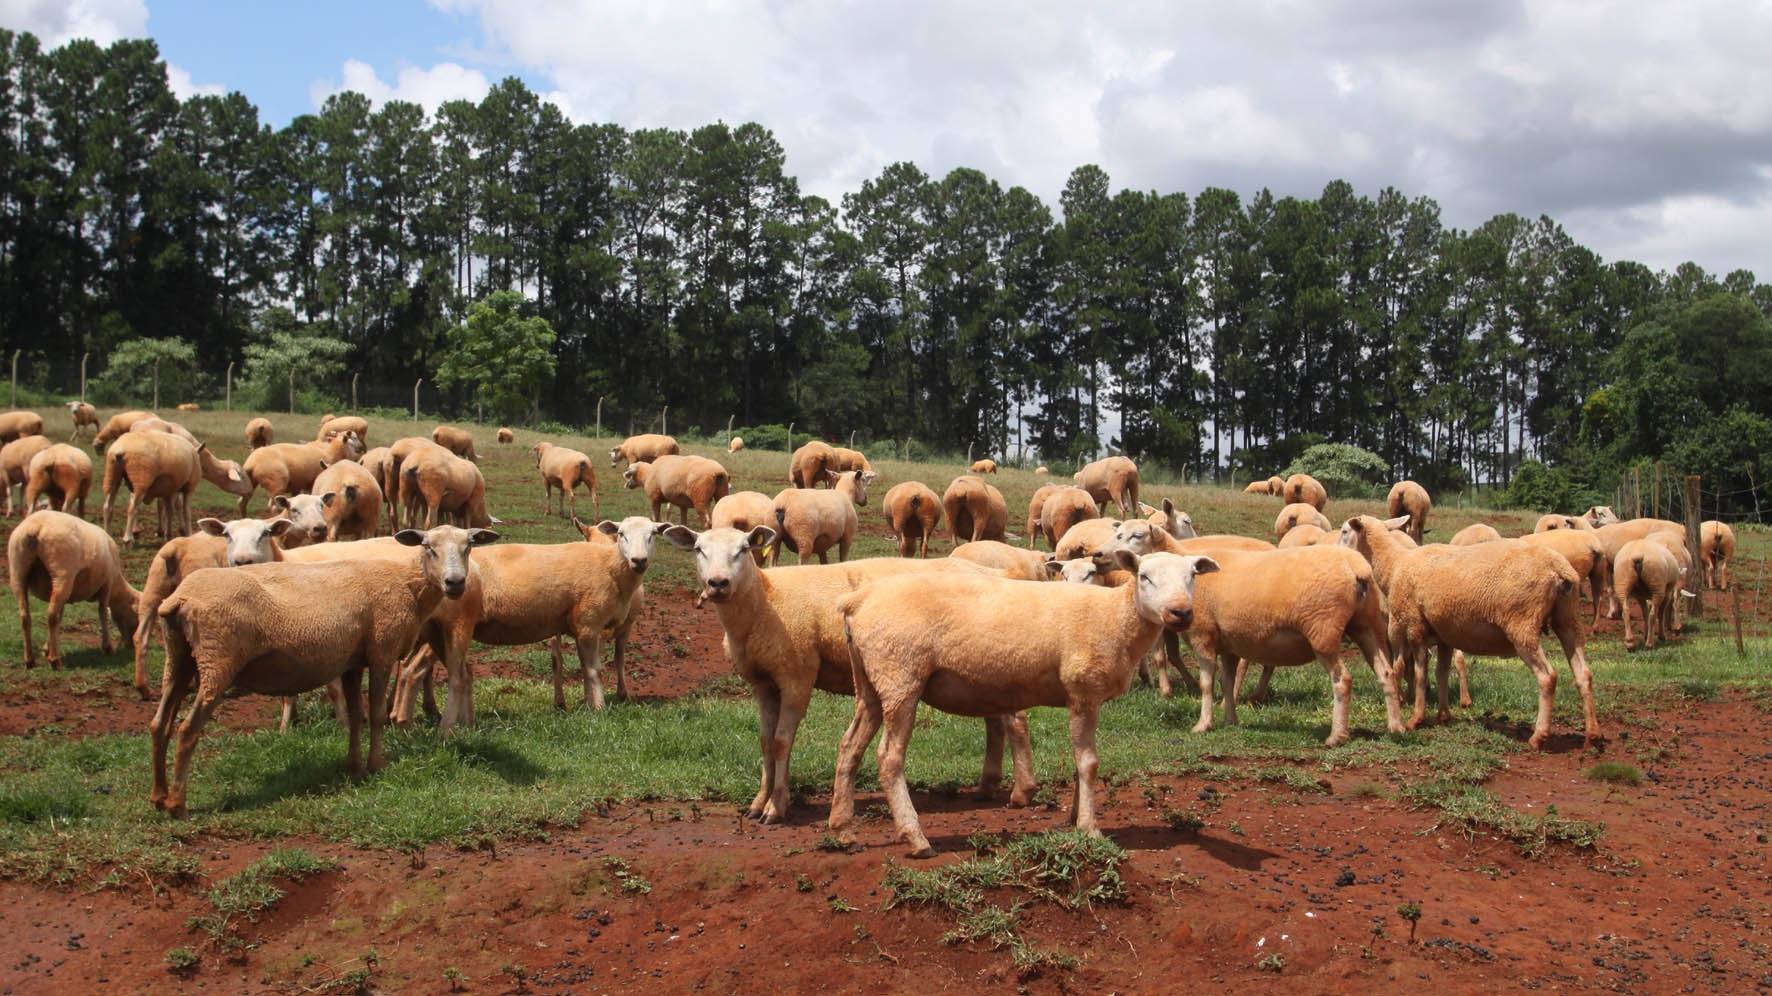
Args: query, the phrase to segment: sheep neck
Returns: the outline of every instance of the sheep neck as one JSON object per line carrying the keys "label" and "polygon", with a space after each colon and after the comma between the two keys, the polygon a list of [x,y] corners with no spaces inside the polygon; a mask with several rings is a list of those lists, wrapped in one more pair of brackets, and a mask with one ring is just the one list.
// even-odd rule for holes
{"label": "sheep neck", "polygon": [[734,595],[726,601],[712,603],[728,639],[729,657],[742,652],[758,622],[767,612],[767,607],[775,587],[763,570],[757,570],[755,583],[735,587]]}
{"label": "sheep neck", "polygon": [[1408,552],[1394,536],[1389,528],[1380,523],[1377,530],[1368,528],[1361,531],[1371,552],[1371,560],[1376,577],[1382,590],[1387,590],[1401,559]]}
{"label": "sheep neck", "polygon": [[1115,604],[1113,613],[1101,621],[1104,633],[1120,637],[1115,642],[1127,647],[1125,654],[1117,663],[1122,667],[1135,668],[1156,642],[1163,628],[1161,624],[1147,619],[1139,611],[1137,600],[1137,584],[1135,580],[1113,590],[1121,593]]}

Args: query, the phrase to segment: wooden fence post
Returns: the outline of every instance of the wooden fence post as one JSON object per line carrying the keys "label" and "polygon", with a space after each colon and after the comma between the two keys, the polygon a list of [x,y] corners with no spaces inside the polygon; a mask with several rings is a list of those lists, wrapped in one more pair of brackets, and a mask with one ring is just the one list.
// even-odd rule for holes
{"label": "wooden fence post", "polygon": [[1632,503],[1634,510],[1633,518],[1643,518],[1643,507],[1641,481],[1641,467],[1632,467]]}
{"label": "wooden fence post", "polygon": [[360,371],[353,373],[351,385],[351,405],[353,413],[359,409],[358,400],[358,384],[360,376]]}
{"label": "wooden fence post", "polygon": [[[1697,475],[1686,475],[1685,480],[1685,504],[1684,513],[1690,557],[1694,570],[1699,570],[1702,563],[1700,558],[1701,500],[1701,478]],[[1697,579],[1687,578],[1694,592],[1689,613],[1690,617],[1701,618],[1703,614],[1703,594],[1704,586],[1701,575]]]}
{"label": "wooden fence post", "polygon": [[1658,460],[1654,463],[1653,482],[1652,515],[1657,518],[1662,518],[1662,462]]}
{"label": "wooden fence post", "polygon": [[85,352],[82,357],[80,371],[80,400],[85,403],[87,390],[87,363],[90,356],[90,352]]}
{"label": "wooden fence post", "polygon": [[[232,374],[236,364],[231,360],[226,369],[225,380],[224,410],[231,411],[231,396]],[[83,375],[83,398],[84,396],[84,373]]]}
{"label": "wooden fence post", "polygon": [[413,392],[413,421],[417,422],[419,419],[419,407],[420,387],[424,382],[424,378],[420,378],[415,381]]}
{"label": "wooden fence post", "polygon": [[604,398],[599,396],[596,403],[595,426],[596,436],[593,438],[601,439],[601,409]]}
{"label": "wooden fence post", "polygon": [[17,374],[19,357],[22,350],[15,350],[11,359],[11,405],[16,407],[17,403]]}

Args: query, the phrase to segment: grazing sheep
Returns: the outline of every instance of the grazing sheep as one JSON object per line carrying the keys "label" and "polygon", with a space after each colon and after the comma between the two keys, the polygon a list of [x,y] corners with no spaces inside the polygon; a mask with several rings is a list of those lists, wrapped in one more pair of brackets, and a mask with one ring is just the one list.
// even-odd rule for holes
{"label": "grazing sheep", "polygon": [[314,441],[323,443],[334,436],[349,432],[355,434],[366,447],[369,436],[369,424],[366,419],[356,416],[345,416],[327,415],[322,419]]}
{"label": "grazing sheep", "polygon": [[734,436],[729,439],[728,448],[728,453],[737,453],[745,448],[745,442],[742,437]]}
{"label": "grazing sheep", "polygon": [[430,530],[446,517],[459,521],[466,528],[484,528],[493,524],[485,504],[485,481],[477,465],[444,449],[422,450],[402,465],[401,495],[411,517],[416,519],[417,507],[422,504],[425,512],[423,529]]}
{"label": "grazing sheep", "polygon": [[1162,498],[1161,508],[1140,502],[1139,509],[1155,527],[1178,539],[1187,539],[1199,536],[1191,516],[1186,512],[1179,510],[1170,498]]}
{"label": "grazing sheep", "polygon": [[1607,525],[1618,524],[1624,520],[1609,506],[1592,506],[1581,516],[1597,529]]}
{"label": "grazing sheep", "polygon": [[1247,484],[1243,493],[1255,495],[1267,495],[1271,494],[1269,482],[1264,480],[1256,480]]}
{"label": "grazing sheep", "polygon": [[379,485],[372,474],[360,464],[349,460],[328,465],[315,480],[309,494],[319,497],[327,527],[326,542],[374,538],[378,530],[383,496]]}
{"label": "grazing sheep", "polygon": [[544,516],[552,513],[554,490],[560,490],[560,507],[562,516],[566,516],[569,501],[571,506],[571,517],[577,518],[576,501],[576,487],[583,485],[591,496],[593,520],[597,516],[600,505],[592,459],[584,452],[542,441],[532,448],[544,488]]}
{"label": "grazing sheep", "polygon": [[952,550],[950,557],[1002,572],[1005,577],[1018,580],[1043,581],[1049,578],[1048,562],[1056,559],[1032,550],[1026,550],[1000,541],[982,540],[960,544]]}
{"label": "grazing sheep", "polygon": [[[1608,561],[1615,563],[1619,552],[1625,544],[1633,540],[1647,538],[1657,532],[1667,532],[1678,536],[1683,544],[1686,537],[1685,525],[1677,522],[1651,518],[1640,518],[1627,521],[1613,521],[1598,526],[1593,531],[1601,543]],[[1606,617],[1616,619],[1620,614],[1620,605],[1609,589],[1607,597]],[[1602,519],[1611,514],[1609,507],[1599,506],[1589,511],[1602,513],[1594,517]]]}
{"label": "grazing sheep", "polygon": [[45,510],[29,514],[12,530],[7,542],[9,581],[18,603],[26,669],[36,665],[29,604],[31,594],[47,603],[47,640],[44,656],[54,670],[64,664],[59,642],[62,614],[68,602],[96,601],[102,652],[108,655],[114,651],[110,627],[114,622],[123,641],[135,627],[137,593],[124,577],[121,553],[116,542],[101,528],[64,512]]}
{"label": "grazing sheep", "polygon": [[1434,546],[1410,549],[1376,518],[1359,515],[1343,526],[1343,544],[1357,548],[1371,563],[1389,604],[1389,638],[1396,661],[1412,663],[1416,679],[1414,710],[1408,726],[1415,728],[1426,718],[1426,653],[1437,648],[1438,722],[1450,722],[1449,675],[1453,650],[1484,656],[1517,656],[1535,675],[1539,687],[1538,709],[1529,743],[1536,750],[1548,739],[1557,677],[1540,645],[1540,634],[1552,628],[1559,639],[1583,700],[1585,739],[1590,746],[1601,738],[1593,704],[1592,677],[1586,663],[1576,588],[1581,579],[1563,556],[1552,550],[1517,541],[1503,540],[1464,547]]}
{"label": "grazing sheep", "polygon": [[0,414],[0,446],[23,437],[43,434],[43,421],[40,415],[29,411],[11,411]]}
{"label": "grazing sheep", "polygon": [[1038,474],[1050,474],[1049,466],[1042,464],[1036,468],[1035,473]]}
{"label": "grazing sheep", "polygon": [[944,493],[942,502],[954,545],[967,541],[976,541],[985,539],[1006,540],[1008,515],[1007,505],[1000,491],[975,476],[961,476],[954,479]]}
{"label": "grazing sheep", "polygon": [[1138,504],[1139,486],[1139,474],[1136,464],[1129,458],[1122,456],[1112,456],[1087,464],[1073,476],[1076,485],[1089,493],[1098,504],[1098,514],[1105,514],[1107,504],[1111,501],[1117,505],[1122,517],[1130,517]]}
{"label": "grazing sheep", "polygon": [[[294,695],[342,679],[350,729],[349,769],[354,776],[381,768],[388,679],[411,650],[421,628],[445,598],[459,598],[465,589],[470,549],[497,540],[497,533],[443,526],[422,533],[406,529],[394,537],[401,545],[421,547],[404,562],[366,559],[314,564],[273,563],[193,573],[160,608],[168,646],[161,699],[152,723],[153,786],[149,801],[175,818],[184,818],[190,762],[205,724],[230,690],[282,696]],[[174,775],[168,784],[165,755],[179,707],[195,685],[196,700],[180,731]],[[360,749],[363,709],[359,681],[368,671],[370,746],[366,770]],[[319,599],[327,605],[326,613],[313,612]]]}
{"label": "grazing sheep", "polygon": [[451,426],[439,425],[433,429],[431,436],[432,440],[458,457],[477,463],[478,459],[472,434],[467,430]]}
{"label": "grazing sheep", "polygon": [[198,450],[200,472],[203,479],[226,493],[241,497],[251,494],[253,486],[246,477],[242,465],[236,461],[217,458],[206,445],[199,445]]}
{"label": "grazing sheep", "polygon": [[1092,557],[1113,537],[1115,531],[1120,524],[1120,520],[1108,518],[1096,518],[1077,523],[1063,534],[1053,549],[1053,556],[1060,561]]}
{"label": "grazing sheep", "polygon": [[136,522],[137,508],[143,501],[159,502],[159,526],[162,539],[172,538],[175,520],[183,519],[183,534],[190,533],[189,499],[202,479],[202,465],[198,450],[176,435],[155,432],[143,433],[128,432],[116,439],[106,451],[103,480],[104,509],[102,519],[103,528],[108,534],[115,493],[121,486],[130,492],[124,529],[124,542],[134,546],[138,533]]}
{"label": "grazing sheep", "polygon": [[1280,495],[1286,504],[1308,504],[1321,511],[1325,508],[1328,500],[1327,492],[1323,485],[1310,475],[1301,473],[1292,475],[1284,480]]}
{"label": "grazing sheep", "polygon": [[879,753],[879,776],[900,837],[917,857],[932,855],[904,779],[905,755],[921,702],[957,715],[987,716],[1039,706],[1065,707],[1070,715],[1076,774],[1071,821],[1079,831],[1097,835],[1095,788],[1098,761],[1094,736],[1100,707],[1129,689],[1140,661],[1163,631],[1183,631],[1193,622],[1196,577],[1218,570],[1211,558],[1153,555],[1144,559],[1123,551],[1115,565],[1137,575],[1137,582],[1114,588],[1078,585],[1038,585],[996,578],[910,577],[881,579],[839,600],[856,684],[856,710],[841,744],[831,802],[830,830],[842,840],[853,839],[854,780],[862,756],[878,730],[885,730]]}
{"label": "grazing sheep", "polygon": [[827,552],[833,545],[838,549],[839,562],[846,561],[858,527],[857,507],[867,504],[866,486],[876,477],[871,471],[826,471],[832,481],[832,490],[822,492],[799,488],[784,489],[774,498],[773,507],[777,543],[798,555],[798,563],[804,564],[809,556],[816,555],[821,564],[828,563]]}
{"label": "grazing sheep", "polygon": [[1660,544],[1673,556],[1680,571],[1674,597],[1664,605],[1665,621],[1664,632],[1684,633],[1684,621],[1685,599],[1694,595],[1684,588],[1692,575],[1695,564],[1690,550],[1681,536],[1667,531],[1657,531],[1646,537],[1648,541]]}
{"label": "grazing sheep", "polygon": [[251,451],[242,465],[242,473],[248,486],[246,493],[240,496],[236,512],[237,516],[244,516],[251,498],[257,488],[263,488],[269,497],[307,493],[328,462],[327,455],[317,446],[304,443],[271,443]]}
{"label": "grazing sheep", "polygon": [[[763,526],[746,533],[717,528],[701,533],[673,525],[662,534],[673,546],[694,551],[702,599],[712,603],[725,632],[725,650],[736,674],[749,684],[758,707],[762,770],[761,787],[747,809],[749,817],[771,824],[787,818],[789,807],[788,767],[797,731],[815,689],[842,695],[854,695],[854,673],[837,603],[840,596],[881,579],[905,574],[928,580],[949,573],[981,573],[977,566],[949,559],[876,558],[835,565],[758,568],[751,553],[774,544],[773,530]],[[1025,715],[1017,713],[986,718],[986,751],[979,792],[988,798],[1001,781],[1003,745],[1007,736],[1014,763],[1014,781],[1008,804],[1021,807],[1030,801],[1035,787]]]}
{"label": "grazing sheep", "polygon": [[1040,521],[1040,529],[1049,546],[1056,550],[1059,541],[1077,523],[1100,517],[1096,501],[1089,491],[1077,487],[1061,488],[1048,495],[1043,503]]}
{"label": "grazing sheep", "polygon": [[625,487],[629,489],[641,488],[645,490],[654,521],[666,521],[660,510],[668,504],[679,508],[682,523],[686,525],[690,508],[696,510],[705,529],[710,523],[712,506],[729,492],[730,474],[720,463],[701,456],[663,455],[652,461],[631,462],[624,472]]}
{"label": "grazing sheep", "polygon": [[1327,531],[1333,528],[1327,517],[1322,514],[1318,507],[1307,502],[1287,504],[1276,519],[1274,529],[1276,543],[1283,539],[1290,530],[1299,524],[1310,524]]}
{"label": "grazing sheep", "polygon": [[96,408],[92,405],[83,401],[69,401],[67,405],[73,425],[73,432],[69,440],[77,440],[83,429],[90,426],[95,435],[98,431],[99,425]]}
{"label": "grazing sheep", "polygon": [[1718,520],[1706,520],[1700,526],[1700,558],[1703,570],[1703,583],[1709,588],[1726,591],[1730,585],[1729,566],[1734,554],[1736,543],[1734,531],[1728,524]]}
{"label": "grazing sheep", "polygon": [[93,480],[93,463],[83,450],[68,444],[56,444],[37,453],[32,459],[27,471],[23,505],[27,512],[36,507],[39,498],[47,496],[51,507],[85,518],[86,502]]}
{"label": "grazing sheep", "polygon": [[1051,495],[1072,485],[1049,483],[1036,488],[1029,502],[1027,520],[1025,528],[1028,540],[1028,549],[1035,549],[1040,535],[1040,521],[1045,501]]}
{"label": "grazing sheep", "polygon": [[[728,528],[747,533],[760,525],[775,529],[774,499],[769,496],[755,491],[730,492],[715,504],[711,517],[711,528]],[[770,566],[779,550],[779,544],[766,549],[753,550],[758,566]],[[890,504],[891,493],[887,499]]]}
{"label": "grazing sheep", "polygon": [[[4,505],[4,516],[11,517],[15,512],[14,488],[23,489],[27,484],[30,463],[37,454],[49,448],[53,443],[47,436],[36,434],[16,438],[0,447],[0,471],[6,491]],[[27,500],[21,513],[28,514],[32,506]]]}
{"label": "grazing sheep", "polygon": [[154,432],[171,434],[177,436],[194,447],[200,447],[204,444],[197,437],[181,424],[156,417],[150,417],[133,422],[127,431],[141,433]]}
{"label": "grazing sheep", "polygon": [[1467,546],[1480,543],[1496,541],[1503,538],[1499,532],[1490,525],[1483,523],[1476,523],[1462,529],[1451,538],[1450,545],[1459,546]]}
{"label": "grazing sheep", "polygon": [[814,488],[829,481],[827,472],[840,469],[840,459],[835,449],[822,441],[810,440],[794,451],[790,461],[789,484],[797,488]]}
{"label": "grazing sheep", "polygon": [[175,406],[177,411],[193,413],[201,411],[200,404],[187,402],[188,403],[181,403]]}
{"label": "grazing sheep", "polygon": [[836,460],[832,468],[840,473],[847,471],[874,473],[871,463],[866,456],[857,450],[841,447],[831,447],[836,456]]}
{"label": "grazing sheep", "polygon": [[1652,539],[1638,539],[1624,543],[1613,565],[1613,591],[1620,604],[1624,606],[1624,641],[1628,650],[1639,646],[1632,633],[1630,605],[1634,602],[1640,606],[1643,623],[1643,647],[1653,648],[1658,637],[1665,640],[1671,635],[1665,616],[1678,594],[1680,567],[1670,549]]}
{"label": "grazing sheep", "polygon": [[508,427],[501,427],[496,430],[495,438],[497,442],[502,445],[507,445],[514,442],[514,431]]}
{"label": "grazing sheep", "polygon": [[390,508],[390,520],[394,529],[398,530],[401,526],[401,514],[407,499],[401,494],[402,472],[405,461],[419,452],[430,451],[449,452],[428,437],[403,437],[390,445],[382,483],[384,493]]}
{"label": "grazing sheep", "polygon": [[905,557],[917,556],[927,557],[927,544],[941,522],[943,511],[940,499],[928,486],[919,481],[904,481],[887,491],[882,503],[883,513],[896,540],[900,556]]}
{"label": "grazing sheep", "polygon": [[1534,528],[1534,533],[1540,533],[1556,530],[1573,530],[1594,531],[1595,527],[1588,519],[1578,516],[1571,516],[1554,513],[1550,513],[1541,516],[1537,521]]}
{"label": "grazing sheep", "polygon": [[137,603],[137,622],[134,628],[134,685],[142,700],[149,700],[150,692],[147,677],[147,656],[154,634],[160,630],[158,607],[176,590],[183,579],[197,570],[272,562],[282,558],[282,547],[275,541],[288,532],[292,524],[288,518],[263,519],[239,519],[226,523],[214,518],[204,518],[197,522],[199,533],[176,537],[163,544],[153,558]]}
{"label": "grazing sheep", "polygon": [[1289,529],[1279,541],[1277,545],[1279,549],[1287,549],[1318,545],[1326,545],[1338,542],[1340,533],[1328,531],[1313,523],[1303,523]]}
{"label": "grazing sheep", "polygon": [[671,436],[659,434],[642,434],[629,437],[610,451],[611,467],[619,467],[624,460],[630,463],[645,462],[653,462],[663,456],[680,454],[680,448],[676,440]]}
{"label": "grazing sheep", "polygon": [[152,412],[141,410],[130,410],[115,414],[109,418],[101,429],[95,435],[91,445],[95,452],[105,452],[111,442],[128,432],[135,422],[145,419],[157,417]]}
{"label": "grazing sheep", "polygon": [[246,444],[250,450],[255,450],[274,443],[274,431],[272,425],[268,419],[261,417],[255,417],[246,424],[243,434]]}
{"label": "grazing sheep", "polygon": [[1540,533],[1527,534],[1519,539],[1523,542],[1554,550],[1563,556],[1590,590],[1595,608],[1591,625],[1597,627],[1600,620],[1606,592],[1610,589],[1610,571],[1611,559],[1606,556],[1603,544],[1593,532],[1585,530],[1558,529]]}
{"label": "grazing sheep", "polygon": [[969,472],[976,475],[981,474],[995,474],[999,471],[996,461],[987,458],[977,460],[972,463],[969,468]]}
{"label": "grazing sheep", "polygon": [[1426,489],[1412,480],[1404,480],[1393,485],[1387,496],[1388,516],[1393,517],[1409,515],[1407,532],[1418,545],[1422,543],[1428,516],[1432,506],[1431,499]]}

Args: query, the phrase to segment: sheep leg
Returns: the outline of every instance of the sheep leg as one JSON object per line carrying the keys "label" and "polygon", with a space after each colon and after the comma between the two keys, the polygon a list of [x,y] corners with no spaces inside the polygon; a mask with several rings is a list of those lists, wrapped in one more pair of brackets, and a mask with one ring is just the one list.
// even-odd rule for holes
{"label": "sheep leg", "polygon": [[465,632],[444,632],[442,650],[450,696],[447,710],[440,719],[440,732],[447,736],[453,729],[455,724],[471,727],[475,722],[472,667],[466,657],[466,650],[471,644],[471,626],[464,626]]}
{"label": "sheep leg", "polygon": [[1452,718],[1450,707],[1450,676],[1452,649],[1449,645],[1442,643],[1438,648],[1436,671],[1436,696],[1438,708],[1436,719],[1438,725],[1450,724]]}
{"label": "sheep leg", "polygon": [[803,718],[810,698],[810,689],[802,696],[795,696],[793,701],[784,695],[775,729],[772,761],[775,767],[772,798],[763,811],[762,822],[766,824],[785,822],[790,809],[789,766],[798,726]]}
{"label": "sheep leg", "polygon": [[1071,710],[1070,729],[1076,766],[1075,806],[1073,812],[1073,822],[1078,830],[1094,836],[1100,836],[1095,813],[1097,774],[1099,761],[1096,743],[1097,709],[1086,704]]}
{"label": "sheep leg", "polygon": [[1460,695],[1459,704],[1461,708],[1470,708],[1473,704],[1469,691],[1468,680],[1468,673],[1469,667],[1467,655],[1462,651],[1454,651],[1453,666],[1457,674]]}
{"label": "sheep leg", "polygon": [[1180,663],[1179,655],[1171,656],[1168,649],[1169,642],[1175,638],[1174,634],[1164,633],[1164,653],[1153,661],[1150,668],[1155,671],[1159,696],[1165,699],[1173,697],[1174,692],[1169,672],[1169,668],[1173,662],[1179,671]]}
{"label": "sheep leg", "polygon": [[915,723],[918,687],[905,699],[891,703],[882,702],[884,713],[884,733],[877,754],[880,782],[885,792],[899,837],[910,846],[910,856],[920,858],[933,856],[935,852],[923,833],[904,776],[905,756]]}
{"label": "sheep leg", "polygon": [[566,709],[566,702],[563,691],[563,667],[560,636],[556,635],[550,639],[549,644],[552,661],[552,675],[554,691],[555,707],[562,711]]}
{"label": "sheep leg", "polygon": [[1240,700],[1242,687],[1249,663],[1246,659],[1241,659],[1224,653],[1220,659],[1224,661],[1223,672],[1228,675],[1227,680],[1229,686],[1226,690],[1224,723],[1228,726],[1239,725],[1236,710]]}
{"label": "sheep leg", "polygon": [[772,781],[775,771],[771,756],[774,735],[781,704],[780,692],[773,684],[752,684],[752,691],[758,707],[759,717],[759,739],[762,762],[760,789],[747,808],[747,816],[753,820],[761,818],[765,808],[773,793]]}
{"label": "sheep leg", "polygon": [[291,728],[294,721],[298,697],[294,696],[282,696],[281,715],[279,725],[279,733],[287,733]]}
{"label": "sheep leg", "polygon": [[383,743],[386,723],[388,700],[387,696],[389,679],[397,662],[370,663],[368,670],[368,683],[370,743],[368,769],[371,773],[381,771],[386,765]]}
{"label": "sheep leg", "polygon": [[851,544],[850,539],[844,538],[839,540],[839,562],[846,562]]}
{"label": "sheep leg", "polygon": [[575,636],[575,648],[580,660],[581,668],[581,676],[585,693],[585,701],[593,710],[600,711],[605,707],[605,697],[600,675],[602,642],[600,630],[586,636]]}
{"label": "sheep leg", "polygon": [[[1271,680],[1276,670],[1274,666],[1264,665],[1256,688],[1251,694],[1247,700],[1249,704],[1266,704],[1269,700],[1269,688]],[[1246,663],[1240,665],[1240,670],[1246,667]],[[1239,684],[1243,675],[1239,674]]]}
{"label": "sheep leg", "polygon": [[1553,620],[1553,626],[1575,681],[1582,700],[1584,716],[1584,748],[1595,747],[1603,741],[1596,715],[1591,670],[1585,658],[1581,626],[1576,620]]}
{"label": "sheep leg", "polygon": [[24,665],[28,670],[36,665],[29,605],[29,592],[24,578],[15,573],[12,580],[12,586],[18,602],[19,614],[24,646]]}
{"label": "sheep leg", "polygon": [[1008,805],[1012,808],[1022,808],[1029,804],[1037,786],[1034,770],[1031,742],[1026,711],[1018,711],[1004,717],[1012,764],[1012,786]]}
{"label": "sheep leg", "polygon": [[613,639],[614,647],[613,668],[616,680],[616,697],[627,702],[630,697],[625,681],[625,659],[627,643],[633,620],[629,620],[616,628]]}
{"label": "sheep leg", "polygon": [[1352,634],[1365,659],[1374,672],[1385,700],[1387,728],[1390,733],[1404,733],[1394,670],[1394,663],[1379,642],[1377,635],[1372,629],[1362,625],[1353,629]]}
{"label": "sheep leg", "polygon": [[361,692],[362,666],[349,671],[341,677],[340,686],[344,696],[347,717],[348,737],[347,768],[352,778],[361,778],[366,774],[361,751],[361,740],[363,720],[363,706]]}
{"label": "sheep leg", "polygon": [[985,800],[991,799],[1001,782],[1005,734],[1003,717],[999,716],[984,717],[986,739],[982,771],[977,791],[978,797]]}
{"label": "sheep leg", "polygon": [[1533,732],[1528,742],[1533,749],[1541,749],[1549,735],[1557,678],[1539,642],[1539,635],[1535,632],[1528,635],[1522,634],[1516,641],[1516,652],[1532,671],[1539,685],[1538,706]]}
{"label": "sheep leg", "polygon": [[856,774],[866,750],[881,726],[882,716],[878,697],[858,683],[856,701],[853,717],[840,742],[828,821],[829,830],[844,844],[854,844],[853,822]]}
{"label": "sheep leg", "polygon": [[71,586],[65,581],[57,579],[52,585],[46,613],[46,624],[47,632],[45,654],[46,659],[51,668],[57,670],[61,669],[63,664],[59,639],[62,614],[72,594]]}
{"label": "sheep leg", "polygon": [[1196,648],[1201,699],[1200,719],[1191,730],[1196,733],[1205,733],[1213,728],[1215,701],[1214,681],[1218,658],[1213,653],[1200,651]]}
{"label": "sheep leg", "polygon": [[1418,729],[1426,719],[1428,682],[1427,675],[1427,658],[1430,648],[1426,646],[1417,646],[1410,649],[1411,670],[1414,680],[1412,715],[1407,725],[1410,730]]}
{"label": "sheep leg", "polygon": [[124,542],[126,546],[134,547],[136,538],[136,518],[138,503],[137,493],[132,488],[126,508],[124,530]]}
{"label": "sheep leg", "polygon": [[152,786],[150,801],[156,809],[164,809],[168,795],[166,756],[178,711],[190,691],[197,672],[193,662],[187,658],[179,659],[169,649],[168,658],[164,669],[160,702],[150,725],[153,767]]}
{"label": "sheep leg", "polygon": [[185,819],[189,813],[186,804],[187,786],[191,762],[202,731],[220,702],[222,694],[211,686],[205,685],[199,680],[196,700],[179,731],[179,742],[174,764],[172,783],[161,807],[174,819]]}
{"label": "sheep leg", "polygon": [[145,594],[138,605],[138,624],[133,638],[134,648],[134,685],[143,702],[149,699],[150,693],[147,681],[147,656],[150,649],[153,633],[158,623],[157,602],[150,603]]}
{"label": "sheep leg", "polygon": [[98,622],[101,639],[101,652],[108,656],[116,651],[111,636],[111,618],[109,607],[111,589],[108,584],[97,593],[97,608]]}
{"label": "sheep leg", "polygon": [[1317,654],[1328,675],[1332,692],[1332,713],[1330,733],[1324,744],[1328,747],[1336,747],[1345,744],[1349,738],[1348,725],[1349,702],[1352,684],[1352,672],[1344,665],[1338,645],[1333,651]]}

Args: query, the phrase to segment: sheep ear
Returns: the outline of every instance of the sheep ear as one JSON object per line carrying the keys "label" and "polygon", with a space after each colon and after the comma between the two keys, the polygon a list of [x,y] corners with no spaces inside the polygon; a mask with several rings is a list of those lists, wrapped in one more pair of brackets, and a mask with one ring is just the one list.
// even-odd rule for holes
{"label": "sheep ear", "polygon": [[1356,533],[1363,532],[1364,528],[1363,522],[1360,517],[1354,517],[1344,521],[1344,528],[1351,530]]}
{"label": "sheep ear", "polygon": [[479,528],[469,531],[469,537],[470,546],[477,547],[497,542],[502,537],[496,532],[490,529]]}
{"label": "sheep ear", "polygon": [[400,544],[406,546],[418,546],[424,542],[425,534],[415,529],[408,528],[396,532],[393,538]]}
{"label": "sheep ear", "polygon": [[693,548],[699,536],[697,532],[689,527],[678,524],[668,526],[661,534],[666,541],[679,548],[687,550]]}
{"label": "sheep ear", "polygon": [[1130,550],[1122,548],[1114,551],[1113,557],[1116,565],[1119,569],[1134,573],[1138,570],[1140,559],[1138,555]]}
{"label": "sheep ear", "polygon": [[865,484],[873,481],[879,477],[877,473],[871,470],[861,472],[860,478]]}
{"label": "sheep ear", "polygon": [[1156,507],[1142,501],[1137,504],[1141,513],[1148,516],[1159,512]]}
{"label": "sheep ear", "polygon": [[1055,557],[1049,557],[1043,564],[1044,571],[1048,577],[1057,577],[1063,572],[1064,564]]}
{"label": "sheep ear", "polygon": [[766,526],[755,526],[747,535],[751,548],[760,550],[766,549],[774,543],[777,537],[776,529]]}
{"label": "sheep ear", "polygon": [[277,495],[272,498],[270,505],[272,509],[280,511],[287,511],[291,508],[288,496],[284,495]]}
{"label": "sheep ear", "polygon": [[225,536],[225,525],[218,519],[207,517],[199,520],[196,524],[199,530],[211,536]]}
{"label": "sheep ear", "polygon": [[338,492],[334,491],[330,491],[321,495],[320,499],[322,506],[329,507],[333,505],[339,498]]}
{"label": "sheep ear", "polygon": [[1209,557],[1194,557],[1193,562],[1193,574],[1197,575],[1218,572],[1221,568],[1215,560]]}
{"label": "sheep ear", "polygon": [[1164,512],[1173,515],[1176,511],[1176,506],[1172,499],[1165,497],[1162,501],[1162,507]]}
{"label": "sheep ear", "polygon": [[282,517],[272,520],[266,524],[265,528],[267,533],[274,537],[279,537],[290,530],[293,526],[293,521],[285,517]]}
{"label": "sheep ear", "polygon": [[[600,521],[593,527],[596,531],[612,537],[617,536],[620,530],[620,525],[612,520],[605,519]],[[575,519],[575,525],[579,525],[582,531],[585,527]]]}
{"label": "sheep ear", "polygon": [[1408,525],[1410,518],[1410,514],[1405,514],[1400,516],[1385,520],[1384,523],[1387,528],[1393,530],[1402,530]]}

